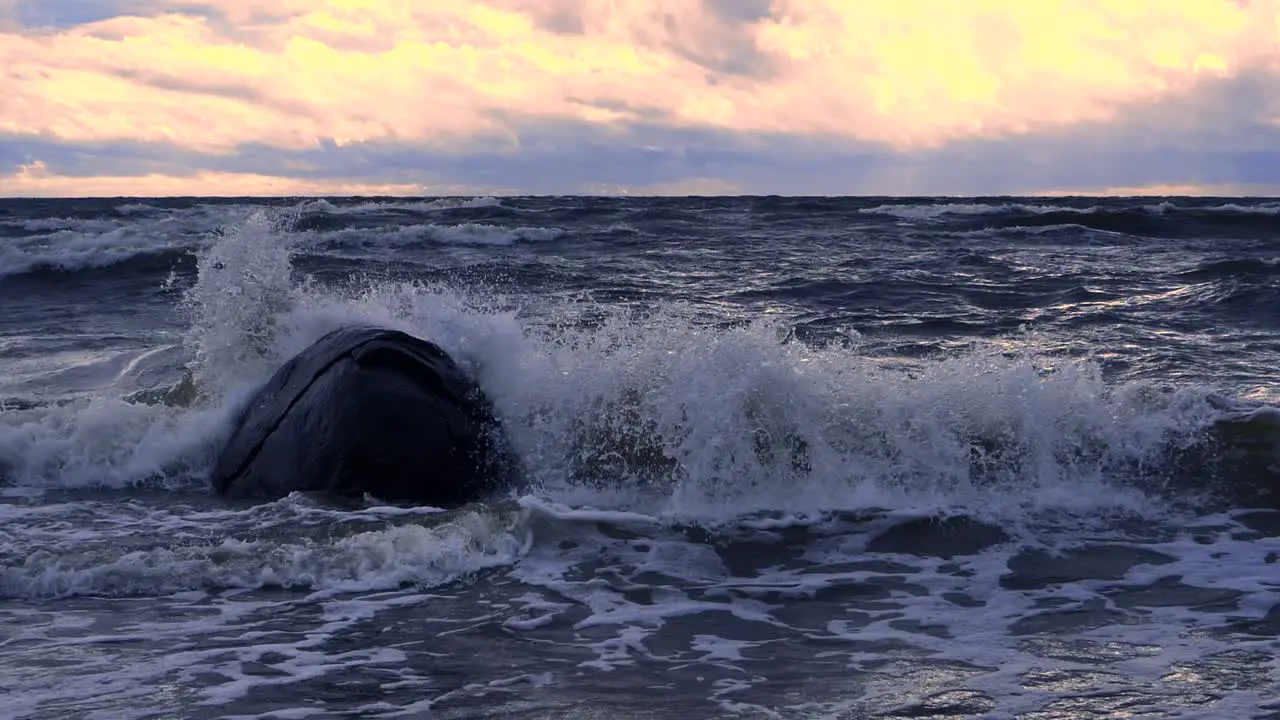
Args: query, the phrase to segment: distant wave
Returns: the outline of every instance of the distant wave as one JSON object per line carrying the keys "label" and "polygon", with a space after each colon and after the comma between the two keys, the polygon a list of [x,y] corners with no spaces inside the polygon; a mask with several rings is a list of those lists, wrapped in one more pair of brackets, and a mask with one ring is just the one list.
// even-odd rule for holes
{"label": "distant wave", "polygon": [[[433,213],[454,209],[500,209],[501,201],[491,197],[477,198],[448,198],[409,202],[368,201],[348,206],[322,199],[270,210],[254,204],[218,206],[204,205],[172,211],[141,202],[103,207],[90,217],[7,218],[0,221],[0,281],[13,276],[70,273],[128,264],[134,270],[161,270],[157,263],[171,263],[216,241],[221,228],[233,226],[255,211],[266,211],[280,225],[281,237],[312,238],[313,242],[340,246],[355,245],[366,248],[411,246],[420,243],[495,246],[556,240],[568,234],[565,228],[510,226],[484,222],[387,224],[386,212]],[[308,212],[332,222],[308,223]],[[369,222],[361,222],[362,215],[369,215]]]}
{"label": "distant wave", "polygon": [[6,262],[5,253],[0,250],[0,282],[8,278],[25,277],[38,278],[45,276],[50,278],[71,273],[98,271],[109,271],[121,277],[159,273],[171,270],[190,270],[194,265],[193,248],[157,248],[149,250],[126,251],[119,249],[110,249],[73,255],[55,253],[27,256],[16,262]]}
{"label": "distant wave", "polygon": [[1234,203],[1230,203],[1221,205],[1201,208],[1197,210],[1204,212],[1237,213],[1241,214],[1280,215],[1280,203],[1269,203],[1257,205],[1242,205]]}
{"label": "distant wave", "polygon": [[95,236],[69,234],[66,238],[52,244],[32,246],[15,243],[0,244],[0,280],[28,274],[67,273],[100,269],[131,263],[143,263],[137,270],[155,270],[157,263],[170,264],[182,256],[190,253],[194,246],[187,243],[175,243],[162,240],[149,243],[146,238],[122,238],[114,234]]}
{"label": "distant wave", "polygon": [[1274,259],[1268,260],[1255,258],[1221,260],[1207,263],[1178,274],[1183,279],[1198,281],[1241,276],[1271,276],[1280,275],[1280,259]]}
{"label": "distant wave", "polygon": [[428,223],[396,226],[382,226],[375,228],[350,228],[338,230],[312,232],[309,244],[327,247],[398,248],[426,243],[467,245],[508,246],[523,242],[543,242],[556,240],[568,235],[567,231],[561,228],[511,227],[480,223],[468,223],[453,225]]}
{"label": "distant wave", "polygon": [[1003,204],[965,203],[942,203],[938,204],[889,204],[858,210],[862,214],[887,215],[903,219],[918,220],[939,218],[950,215],[955,216],[972,216],[977,215],[1071,213],[1087,214],[1094,211],[1098,208],[1074,208],[1056,205],[1033,205],[1017,203]]}
{"label": "distant wave", "polygon": [[240,222],[260,207],[250,205],[223,205],[203,204],[171,210],[142,203],[102,205],[86,216],[78,217],[65,211],[50,217],[0,219],[0,282],[7,278],[30,274],[74,273],[132,263],[136,269],[161,269],[155,263],[167,263],[216,241],[220,230]]}
{"label": "distant wave", "polygon": [[114,210],[117,214],[125,216],[131,216],[162,210],[155,206],[144,203],[127,203],[115,206]]}
{"label": "distant wave", "polygon": [[336,215],[353,215],[393,211],[404,212],[436,212],[444,210],[502,207],[501,201],[493,196],[468,198],[460,197],[439,198],[432,200],[410,201],[364,201],[353,204],[336,203],[326,199],[320,199],[303,203],[299,209],[305,212],[320,212]]}
{"label": "distant wave", "polygon": [[1056,203],[983,203],[931,202],[886,204],[859,209],[859,214],[892,217],[904,221],[964,231],[1029,232],[1029,228],[1040,227],[1059,229],[1074,225],[1078,230],[1156,238],[1235,237],[1259,238],[1261,233],[1274,234],[1276,218],[1280,213],[1280,203],[1232,203],[1209,205],[1168,200],[1139,205],[1107,201],[1085,207]]}
{"label": "distant wave", "polygon": [[31,233],[50,232],[67,229],[84,221],[72,218],[54,218],[40,218],[17,220],[10,220],[0,221],[0,226],[21,230]]}
{"label": "distant wave", "polygon": [[1163,201],[1158,203],[1128,206],[1111,204],[1078,207],[1062,204],[1004,203],[909,203],[885,204],[858,210],[862,214],[891,216],[911,220],[928,220],[948,217],[999,215],[1164,215],[1173,214],[1196,215],[1252,215],[1273,216],[1280,215],[1280,202],[1253,204],[1230,203],[1215,205],[1181,205],[1172,201]]}
{"label": "distant wave", "polygon": [[504,227],[495,225],[476,223],[467,223],[453,226],[429,225],[424,227],[427,235],[438,242],[491,245],[510,245],[517,242],[535,242],[556,240],[565,236],[568,231],[559,228],[519,227]]}
{"label": "distant wave", "polygon": [[1201,238],[1218,236],[1241,237],[1257,237],[1260,232],[1270,233],[1275,224],[1275,215],[1264,212],[1248,212],[1236,213],[1213,208],[1207,209],[1188,208],[1152,214],[1141,209],[1133,210],[1100,209],[1086,214],[1072,214],[1065,212],[1044,213],[1032,218],[999,218],[994,224],[1043,225],[1075,222],[1097,231],[1125,233],[1131,235],[1168,238]]}
{"label": "distant wave", "polygon": [[[17,276],[72,273],[114,267],[123,272],[161,271],[207,245],[214,237],[173,239],[127,236],[114,232],[97,235],[62,231],[42,242],[13,242],[0,244],[0,281]],[[466,223],[455,225],[429,224],[383,227],[375,229],[348,229],[313,233],[309,243],[323,247],[400,248],[426,243],[447,245],[498,246],[553,241],[564,237],[569,233],[561,228],[513,227],[476,223]]]}
{"label": "distant wave", "polygon": [[1040,225],[1010,225],[998,227],[984,227],[956,232],[954,236],[974,238],[990,238],[1000,236],[1006,237],[1013,236],[1038,236],[1065,233],[1078,233],[1097,229],[1081,223],[1056,223]]}

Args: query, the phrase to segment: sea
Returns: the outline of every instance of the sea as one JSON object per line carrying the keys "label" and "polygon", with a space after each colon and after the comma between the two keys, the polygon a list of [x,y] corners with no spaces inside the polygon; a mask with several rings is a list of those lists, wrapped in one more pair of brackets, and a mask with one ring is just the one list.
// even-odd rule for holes
{"label": "sea", "polygon": [[[12,720],[459,718],[840,718],[1091,718],[1280,719],[1280,200],[1249,198],[470,197],[0,200],[0,717]],[[228,501],[211,492],[207,473],[237,411],[283,362],[329,331],[351,324],[398,328],[441,345],[487,392],[521,465],[521,480],[486,500],[453,510],[297,494],[269,502]]]}

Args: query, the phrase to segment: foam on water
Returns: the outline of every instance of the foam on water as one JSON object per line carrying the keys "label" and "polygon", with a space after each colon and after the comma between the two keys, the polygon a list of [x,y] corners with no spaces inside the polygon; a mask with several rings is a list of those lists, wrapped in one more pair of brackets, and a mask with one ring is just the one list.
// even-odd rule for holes
{"label": "foam on water", "polygon": [[247,510],[187,505],[179,501],[162,508],[142,502],[76,501],[35,506],[7,505],[0,513],[7,527],[22,531],[0,530],[5,546],[0,574],[0,598],[115,597],[155,597],[182,591],[274,588],[311,590],[325,595],[397,588],[405,584],[428,587],[450,582],[485,568],[509,564],[525,553],[531,540],[524,510],[495,508],[446,513],[375,507],[347,511],[317,506],[306,498],[293,496]]}
{"label": "foam on water", "polygon": [[[571,623],[587,652],[584,667],[635,672],[647,664],[676,666],[709,674],[726,670],[732,680],[709,694],[727,714],[742,711],[782,717],[861,717],[943,700],[944,691],[962,686],[978,705],[956,715],[983,714],[1000,705],[1000,717],[1038,710],[1083,689],[1129,695],[1129,702],[1153,709],[1166,697],[1165,711],[1176,717],[1206,691],[1224,713],[1229,707],[1256,708],[1276,684],[1268,631],[1251,631],[1275,606],[1277,583],[1267,570],[1278,546],[1275,538],[1236,535],[1239,527],[1226,518],[1205,519],[1203,527],[1162,540],[1137,540],[1101,532],[1088,540],[1023,533],[982,552],[942,544],[918,557],[876,548],[874,537],[900,518],[837,520],[812,525],[803,544],[746,527],[703,541],[630,520],[627,533],[592,533],[595,514],[560,509],[556,534],[534,548],[511,575],[568,602],[550,603],[536,595],[507,627],[540,639]],[[1212,678],[1211,667],[1239,656],[1242,667],[1231,678]],[[856,679],[849,689],[833,685],[834,673]],[[1224,576],[1223,566],[1253,570]],[[681,624],[690,615],[699,615],[698,625]],[[793,659],[796,674],[781,669]]]}
{"label": "foam on water", "polygon": [[[244,548],[227,541],[208,556],[242,572],[163,599],[163,613],[140,613],[124,598],[111,614],[24,610],[5,645],[16,667],[5,679],[16,718],[91,708],[120,717],[140,717],[164,707],[193,709],[231,702],[238,715],[253,707],[300,714],[313,706],[307,683],[339,677],[348,690],[322,708],[328,713],[358,710],[367,717],[401,717],[483,699],[487,708],[560,696],[557,708],[580,706],[608,689],[626,716],[662,681],[675,708],[700,699],[725,716],[818,717],[871,716],[953,703],[959,715],[1045,712],[1070,703],[1100,711],[1109,695],[1163,716],[1180,717],[1211,702],[1215,713],[1256,711],[1276,687],[1271,631],[1251,629],[1273,613],[1276,585],[1265,559],[1280,550],[1276,538],[1243,537],[1230,518],[1208,518],[1164,538],[1014,536],[985,550],[940,545],[918,556],[877,547],[874,539],[905,516],[832,517],[805,525],[746,522],[710,538],[641,514],[572,509],[529,497],[507,520],[448,534],[412,523],[388,529],[360,530],[407,511],[327,511],[295,498],[251,511],[253,523],[226,509],[177,516],[139,511],[132,522],[160,522],[172,536],[237,523],[267,536],[279,528],[300,526],[316,532],[337,524],[336,542]],[[464,684],[442,687],[427,656],[466,666],[467,643],[491,636],[503,646],[501,663],[474,662]],[[502,565],[516,591],[439,589],[439,580]],[[287,556],[295,584],[320,590],[285,598],[218,589],[273,586]],[[76,671],[56,685],[20,668],[53,664]],[[496,531],[501,539],[484,558],[454,551]],[[126,548],[116,579],[146,577]],[[129,522],[118,522],[117,533],[101,535],[102,546],[128,539]],[[357,678],[373,671],[377,703],[361,701],[373,691]],[[161,687],[182,688],[178,698],[162,694]],[[358,578],[357,566],[379,570]],[[1223,567],[1256,569],[1224,574]]]}
{"label": "foam on water", "polygon": [[103,487],[123,488],[141,484],[183,488],[203,483],[202,476],[227,419],[223,407],[185,409],[140,404],[107,397],[78,400],[53,406],[0,411],[0,480],[10,488],[36,489]]}

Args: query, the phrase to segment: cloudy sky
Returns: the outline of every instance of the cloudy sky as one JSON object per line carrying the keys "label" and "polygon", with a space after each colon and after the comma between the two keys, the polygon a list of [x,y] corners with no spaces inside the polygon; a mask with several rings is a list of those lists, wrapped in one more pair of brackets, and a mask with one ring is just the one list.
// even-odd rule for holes
{"label": "cloudy sky", "polygon": [[186,0],[0,0],[0,195],[609,194],[1275,194],[1280,191],[1280,0]]}

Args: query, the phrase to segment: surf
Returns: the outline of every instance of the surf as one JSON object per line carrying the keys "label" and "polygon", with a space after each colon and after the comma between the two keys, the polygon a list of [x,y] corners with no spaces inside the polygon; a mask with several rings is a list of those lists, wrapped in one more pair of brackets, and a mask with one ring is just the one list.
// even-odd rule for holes
{"label": "surf", "polygon": [[[393,328],[435,341],[485,387],[536,487],[550,498],[638,507],[657,514],[715,519],[767,509],[805,511],[889,507],[979,507],[1016,513],[1029,508],[1063,507],[1085,512],[1100,504],[1139,505],[1180,500],[1160,488],[1188,457],[1178,449],[1201,444],[1214,422],[1230,415],[1211,387],[1107,382],[1094,362],[979,347],[901,365],[861,353],[857,343],[816,346],[798,340],[785,318],[759,317],[729,327],[706,322],[695,309],[678,302],[660,302],[642,310],[512,296],[502,289],[447,282],[395,282],[368,274],[337,285],[300,274],[295,261],[306,242],[289,228],[292,214],[260,210],[224,231],[198,253],[196,277],[182,292],[187,367],[167,388],[189,381],[199,391],[187,406],[132,402],[104,391],[63,406],[33,408],[0,416],[6,485],[38,488],[160,486],[187,487],[201,484],[235,407],[285,360],[334,329],[355,324]],[[1188,497],[1213,491],[1181,483]]]}

